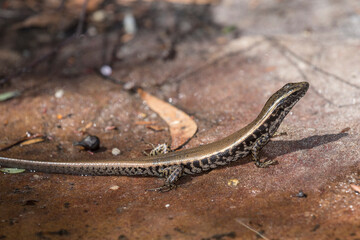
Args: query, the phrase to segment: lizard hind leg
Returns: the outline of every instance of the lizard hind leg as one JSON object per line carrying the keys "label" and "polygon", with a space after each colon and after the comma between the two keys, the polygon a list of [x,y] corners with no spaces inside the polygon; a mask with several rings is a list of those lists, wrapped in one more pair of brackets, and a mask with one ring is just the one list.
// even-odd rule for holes
{"label": "lizard hind leg", "polygon": [[167,143],[159,144],[156,147],[154,144],[150,143],[148,143],[152,148],[152,150],[148,153],[144,151],[144,155],[149,156],[155,156],[163,154],[166,154],[173,151],[171,149],[170,147]]}
{"label": "lizard hind leg", "polygon": [[183,172],[183,167],[178,165],[174,165],[165,168],[161,170],[162,175],[166,178],[164,185],[160,187],[153,189],[149,189],[149,191],[155,191],[166,192],[176,188],[175,182],[182,176]]}

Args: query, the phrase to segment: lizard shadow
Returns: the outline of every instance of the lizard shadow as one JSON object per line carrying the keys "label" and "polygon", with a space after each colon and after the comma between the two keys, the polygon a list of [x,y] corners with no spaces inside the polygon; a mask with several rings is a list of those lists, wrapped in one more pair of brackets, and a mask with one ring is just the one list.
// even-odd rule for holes
{"label": "lizard shadow", "polygon": [[[315,135],[298,140],[282,140],[270,141],[265,148],[265,153],[262,155],[268,159],[266,160],[272,160],[280,156],[294,152],[302,150],[306,150],[310,149],[329,143],[337,141],[340,139],[349,135],[348,133],[338,133],[336,134]],[[266,149],[278,149],[275,154],[269,151],[266,151]]]}
{"label": "lizard shadow", "polygon": [[[287,154],[298,151],[303,150],[311,149],[328,143],[334,142],[340,139],[349,135],[348,133],[336,133],[338,134],[333,134],[315,135],[298,140],[272,140],[264,147],[260,156],[262,161],[265,159],[267,161],[273,160],[278,157]],[[243,159],[231,163],[227,165],[218,167],[217,169],[228,167],[241,165],[253,162],[250,156],[248,156]],[[189,175],[179,180],[179,184],[181,185],[192,180],[192,178],[200,175],[207,174],[212,171],[208,171],[194,175]],[[277,149],[276,152],[267,151],[267,149]]]}

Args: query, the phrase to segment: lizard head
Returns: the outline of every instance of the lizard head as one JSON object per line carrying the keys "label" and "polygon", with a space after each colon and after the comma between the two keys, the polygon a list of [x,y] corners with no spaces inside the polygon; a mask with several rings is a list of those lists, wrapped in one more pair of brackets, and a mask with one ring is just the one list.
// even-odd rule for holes
{"label": "lizard head", "polygon": [[270,126],[269,131],[271,136],[275,132],[285,117],[290,111],[297,102],[304,96],[307,91],[309,87],[309,82],[298,82],[296,83],[288,83],[280,89],[269,98],[260,114],[259,113],[258,119],[266,119]]}
{"label": "lizard head", "polygon": [[295,83],[288,83],[285,85],[279,90],[270,98],[268,102],[272,100],[274,101],[274,103],[277,107],[281,107],[283,109],[287,109],[290,111],[293,106],[304,96],[307,91],[309,87],[309,83],[307,82],[299,82]]}

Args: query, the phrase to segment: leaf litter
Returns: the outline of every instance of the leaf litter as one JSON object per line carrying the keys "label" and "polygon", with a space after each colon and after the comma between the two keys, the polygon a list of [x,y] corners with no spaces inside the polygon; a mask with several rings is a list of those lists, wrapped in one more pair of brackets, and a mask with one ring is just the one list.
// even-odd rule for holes
{"label": "leaf litter", "polygon": [[197,130],[197,125],[193,119],[188,115],[182,111],[168,103],[163,101],[139,88],[138,93],[140,96],[152,110],[156,112],[167,124],[169,128],[172,141],[171,144],[171,148],[174,150],[178,149],[186,143],[193,137]]}

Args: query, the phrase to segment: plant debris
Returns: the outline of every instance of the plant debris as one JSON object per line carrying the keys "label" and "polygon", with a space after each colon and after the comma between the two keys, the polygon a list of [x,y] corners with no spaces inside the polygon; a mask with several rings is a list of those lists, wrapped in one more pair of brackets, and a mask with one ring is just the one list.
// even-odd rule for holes
{"label": "plant debris", "polygon": [[7,92],[0,94],[0,102],[5,101],[11,99],[20,95],[20,92],[18,91],[9,91],[11,92]]}
{"label": "plant debris", "polygon": [[22,142],[21,144],[20,142],[20,146],[30,145],[33,144],[37,143],[42,142],[46,139],[42,137],[38,137],[36,138],[30,139]]}
{"label": "plant debris", "polygon": [[156,132],[157,132],[165,130],[165,127],[160,126],[156,125],[150,125],[146,126],[147,128],[152,130]]}
{"label": "plant debris", "polygon": [[87,125],[78,129],[78,132],[83,133],[85,133],[90,127],[91,129],[91,127],[93,124],[93,122],[89,122]]}
{"label": "plant debris", "polygon": [[356,192],[360,194],[360,186],[352,184],[350,184],[350,187]]}
{"label": "plant debris", "polygon": [[135,124],[138,125],[150,125],[155,124],[158,122],[152,121],[136,121]]}
{"label": "plant debris", "polygon": [[0,168],[0,171],[4,173],[13,174],[21,173],[25,171],[25,169],[11,168]]}
{"label": "plant debris", "polygon": [[146,102],[148,106],[160,116],[168,125],[170,130],[170,134],[172,139],[171,148],[174,150],[179,148],[186,143],[189,139],[193,137],[197,130],[197,126],[195,122],[192,118],[182,111],[168,103],[165,102],[146,92],[141,89],[138,89],[138,92],[141,98]]}
{"label": "plant debris", "polygon": [[11,149],[12,147],[20,145],[21,146],[29,145],[45,141],[47,139],[48,139],[47,137],[40,134],[32,134],[28,132],[27,132],[25,137],[5,147],[0,149],[0,151],[5,151]]}

